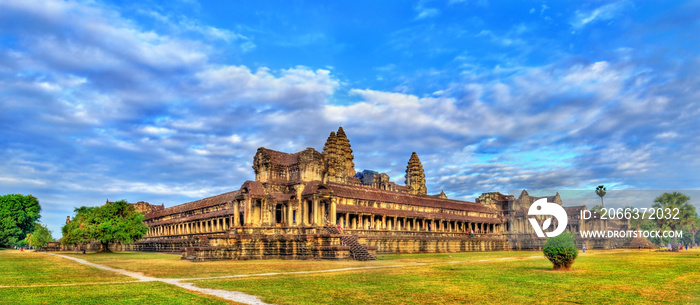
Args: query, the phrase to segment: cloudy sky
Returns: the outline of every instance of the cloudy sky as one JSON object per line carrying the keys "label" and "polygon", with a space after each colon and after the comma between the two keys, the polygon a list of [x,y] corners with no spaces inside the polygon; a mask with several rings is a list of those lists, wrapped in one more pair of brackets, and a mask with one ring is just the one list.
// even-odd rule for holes
{"label": "cloudy sky", "polygon": [[252,158],[258,146],[294,153],[309,146],[321,150],[329,132],[343,126],[352,144],[357,170],[370,169],[387,173],[400,184],[411,152],[416,150],[425,167],[429,193],[445,191],[450,198],[473,200],[480,192],[526,189],[593,189],[600,183],[617,190],[700,190],[700,53],[700,4],[675,1],[455,1],[237,1],[197,2],[193,0],[170,1],[100,2],[0,0],[0,193],[34,194],[43,205],[42,220],[60,237],[60,227],[75,206],[103,204],[107,200],[145,201],[170,206],[236,189],[246,180],[253,179]]}

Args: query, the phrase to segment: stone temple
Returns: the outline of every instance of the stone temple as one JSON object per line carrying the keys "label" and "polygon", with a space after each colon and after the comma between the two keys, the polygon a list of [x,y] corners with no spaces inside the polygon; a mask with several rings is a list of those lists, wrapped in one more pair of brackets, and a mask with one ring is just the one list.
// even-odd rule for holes
{"label": "stone temple", "polygon": [[[292,154],[260,147],[256,152],[253,162],[255,181],[245,181],[238,190],[167,208],[141,202],[136,207],[145,214],[149,232],[141,241],[126,247],[130,250],[182,253],[184,259],[195,260],[280,258],[285,259],[308,259],[312,258],[374,260],[376,253],[408,253],[487,251],[542,247],[544,240],[536,238],[526,219],[527,207],[538,198],[530,196],[524,190],[518,199],[499,193],[484,193],[474,202],[448,199],[443,192],[437,195],[427,194],[424,170],[418,155],[413,151],[407,163],[404,185],[392,182],[387,174],[367,170],[355,172],[353,150],[341,126],[336,132],[331,132],[321,153],[312,147]],[[575,233],[586,228],[586,223],[577,219],[578,211],[586,207],[570,207],[568,230]],[[591,247],[609,247],[605,240],[591,241]],[[562,204],[557,193],[550,201]],[[589,227],[602,226],[591,221]]]}

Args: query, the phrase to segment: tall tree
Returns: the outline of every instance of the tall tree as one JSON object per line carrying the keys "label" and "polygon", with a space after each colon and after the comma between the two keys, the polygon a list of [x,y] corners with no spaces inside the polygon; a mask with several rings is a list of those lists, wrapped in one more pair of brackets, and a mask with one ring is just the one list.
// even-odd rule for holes
{"label": "tall tree", "polygon": [[688,226],[688,230],[691,234],[691,240],[693,245],[695,245],[696,241],[695,237],[700,229],[700,216],[696,213],[693,218],[692,221],[689,221]]}
{"label": "tall tree", "polygon": [[41,207],[37,198],[31,195],[11,194],[0,196],[0,247],[7,247],[15,245],[17,242],[25,239],[27,234],[34,230],[34,223],[40,216]]}
{"label": "tall tree", "polygon": [[[677,231],[686,226],[693,220],[696,213],[695,207],[689,204],[690,197],[684,194],[676,192],[671,193],[664,193],[656,198],[652,207],[657,209],[661,208],[664,209],[664,217],[655,217],[657,224],[662,228],[667,228],[673,231]],[[670,209],[671,216],[676,216],[676,220],[670,217],[666,217],[666,209]],[[673,248],[677,247],[677,238],[674,234],[673,241]],[[674,213],[674,209],[678,209],[678,214]]]}
{"label": "tall tree", "polygon": [[597,195],[601,198],[601,203],[603,209],[604,207],[603,197],[606,195],[606,187],[603,185],[599,185],[596,189],[595,191]]}
{"label": "tall tree", "polygon": [[62,227],[63,238],[61,240],[62,244],[73,245],[95,241],[99,241],[102,245],[101,251],[110,252],[109,243],[120,242],[126,244],[132,243],[143,237],[148,232],[148,227],[143,224],[144,216],[134,209],[135,208],[124,200],[114,202],[108,202],[104,205],[99,207],[82,207],[74,209],[76,214],[72,221]]}
{"label": "tall tree", "polygon": [[52,233],[46,226],[39,223],[35,223],[33,232],[27,235],[27,240],[30,246],[37,248],[47,245],[49,242],[53,241]]}

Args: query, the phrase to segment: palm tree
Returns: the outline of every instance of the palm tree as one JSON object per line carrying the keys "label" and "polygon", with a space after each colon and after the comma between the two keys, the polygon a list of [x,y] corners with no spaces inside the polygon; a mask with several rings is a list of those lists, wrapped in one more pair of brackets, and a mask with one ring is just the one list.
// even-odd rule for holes
{"label": "palm tree", "polygon": [[604,209],[604,205],[603,198],[606,194],[606,189],[604,185],[599,185],[596,189],[596,193],[601,199],[601,204]]}

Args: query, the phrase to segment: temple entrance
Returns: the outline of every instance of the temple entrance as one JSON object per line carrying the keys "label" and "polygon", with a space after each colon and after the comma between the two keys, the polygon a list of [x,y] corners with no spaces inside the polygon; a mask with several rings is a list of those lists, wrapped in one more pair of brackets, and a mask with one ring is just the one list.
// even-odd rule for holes
{"label": "temple entrance", "polygon": [[240,212],[239,215],[239,224],[237,225],[244,226],[244,212]]}
{"label": "temple entrance", "polygon": [[277,224],[281,225],[283,222],[283,208],[282,204],[277,204],[275,210],[275,224]]}
{"label": "temple entrance", "polygon": [[326,201],[324,201],[323,206],[323,225],[331,223],[330,216],[330,203]]}
{"label": "temple entrance", "polygon": [[310,201],[306,201],[307,207],[306,212],[307,210],[307,224],[312,224],[316,221],[313,220],[313,213],[312,202]]}

